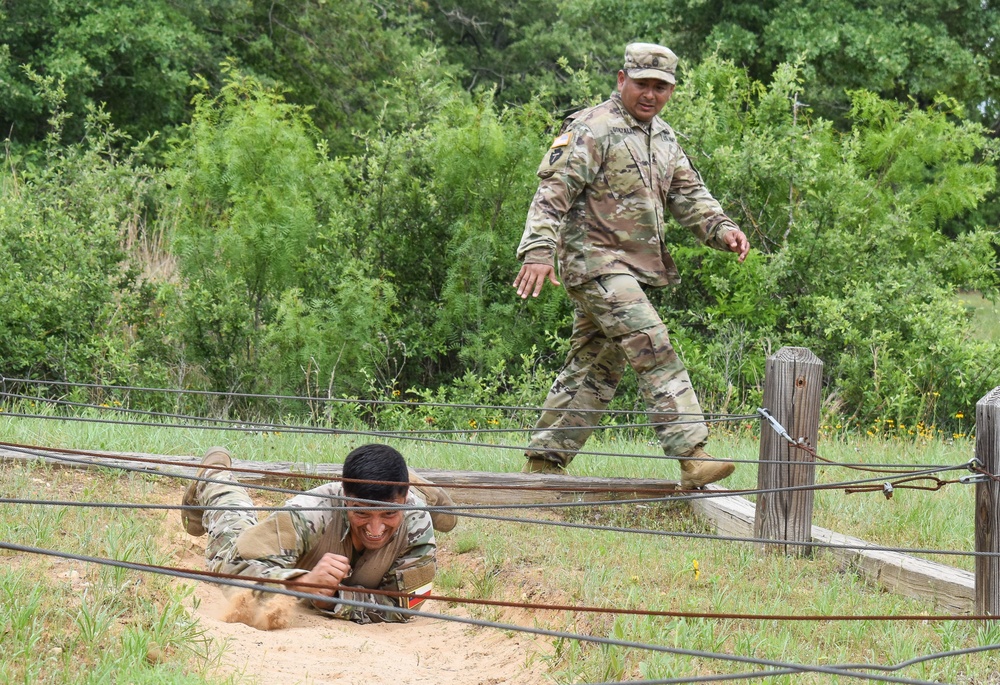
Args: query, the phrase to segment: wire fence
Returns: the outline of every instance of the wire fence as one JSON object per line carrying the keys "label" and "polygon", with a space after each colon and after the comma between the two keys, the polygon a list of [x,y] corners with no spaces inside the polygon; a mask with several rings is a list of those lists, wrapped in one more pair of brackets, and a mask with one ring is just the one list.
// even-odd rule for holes
{"label": "wire fence", "polygon": [[[531,427],[448,429],[374,430],[345,429],[313,423],[253,422],[177,412],[152,411],[7,391],[9,386],[80,388],[103,393],[161,393],[288,402],[352,403],[369,406],[439,408],[499,411],[509,415],[543,408],[441,403],[258,395],[0,378],[0,396],[13,405],[43,401],[55,413],[3,412],[10,420],[35,419],[163,428],[346,435],[506,450],[525,450],[529,446],[456,439],[470,436],[491,438],[532,433]],[[804,486],[730,491],[680,491],[672,495],[581,501],[404,507],[451,514],[472,519],[639,535],[701,539],[722,543],[774,544],[772,539],[596,524],[548,518],[527,518],[497,513],[512,510],[564,511],[582,507],[615,507],[806,490],[841,490],[845,492],[880,492],[888,497],[896,489],[937,490],[947,485],[968,482],[960,478],[941,479],[941,473],[974,470],[972,463],[936,464],[840,462],[823,459],[811,446],[795,445],[813,456],[815,468],[838,467],[875,472],[880,476]],[[627,681],[638,683],[706,682],[744,680],[809,672],[881,682],[918,683],[928,682],[888,675],[914,664],[1000,648],[998,644],[929,654],[894,665],[868,664],[818,665],[799,664],[720,653],[693,650],[402,609],[401,614],[456,621],[491,628],[610,646],[690,656],[755,666],[765,670],[669,679]],[[965,614],[915,615],[792,615],[704,612],[675,612],[574,605],[556,605],[444,596],[435,596],[439,601],[509,607],[533,611],[566,611],[721,620],[786,621],[985,621],[992,617]],[[197,468],[193,463],[118,454],[115,465],[107,464],[106,455],[84,450],[65,450],[0,442],[9,451],[65,465],[82,467],[98,465],[126,472],[150,473],[209,483],[229,482],[189,473]],[[47,555],[259,591],[316,600],[317,595],[245,581],[187,569],[159,567],[42,549],[0,541],[0,549]],[[199,509],[228,510],[232,508],[101,501],[0,497],[0,505],[172,510]],[[805,545],[818,548],[979,557],[1000,553],[859,544],[781,541],[781,545]],[[568,493],[580,493],[580,486],[473,483],[447,485],[456,488],[516,490],[520,488]],[[231,471],[265,477],[337,481],[339,477],[236,466]],[[701,416],[678,415],[671,423],[696,422],[731,423],[762,419],[762,415],[718,414]],[[595,430],[652,430],[665,423],[630,421],[620,424],[596,424],[583,427]],[[579,455],[679,460],[679,456],[588,451],[578,450]],[[302,490],[250,482],[239,484],[248,489],[275,494],[298,495]],[[258,512],[287,511],[286,506],[252,506],[237,509]],[[344,497],[318,509],[337,510],[351,509]],[[647,415],[643,411],[621,410],[610,413],[629,417]],[[161,465],[183,470],[166,474],[152,468]],[[386,503],[361,501],[387,509],[394,508]],[[737,463],[753,463],[757,460],[720,459]],[[129,417],[107,419],[106,414]],[[360,608],[374,608],[358,601]]]}

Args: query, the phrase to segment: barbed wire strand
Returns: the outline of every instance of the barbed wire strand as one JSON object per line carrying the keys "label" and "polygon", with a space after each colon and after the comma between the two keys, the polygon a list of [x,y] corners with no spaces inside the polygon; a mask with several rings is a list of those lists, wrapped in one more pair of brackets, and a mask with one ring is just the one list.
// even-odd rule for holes
{"label": "barbed wire strand", "polygon": [[[158,392],[170,394],[185,394],[231,398],[303,401],[309,403],[337,403],[385,406],[427,407],[457,409],[473,409],[523,411],[572,411],[582,413],[596,413],[616,415],[644,415],[650,413],[646,410],[600,409],[575,409],[571,410],[538,406],[523,406],[489,405],[398,400],[368,400],[353,398],[343,398],[279,395],[163,388],[156,388],[136,386],[122,386],[61,381],[44,381],[32,379],[10,378],[0,376],[0,385],[5,386],[6,382],[34,385],[54,385],[62,387],[74,387],[113,390],[140,391],[153,393]],[[675,413],[682,415],[724,417],[740,417],[746,419],[756,419],[757,415],[700,412]],[[29,399],[41,399],[33,396]]]}
{"label": "barbed wire strand", "polygon": [[[737,421],[762,418],[793,447],[803,449],[817,460],[827,463],[865,471],[893,473],[893,469],[910,467],[907,465],[875,465],[859,463],[838,463],[816,454],[815,449],[802,441],[794,441],[766,409],[758,409],[755,415],[717,415],[732,417],[727,419],[707,419],[708,414],[671,412],[675,416],[696,416],[696,420],[616,425],[598,425],[563,427],[549,427],[549,431],[569,431],[582,429],[603,430],[618,428],[639,428],[686,424]],[[244,422],[234,419],[214,419],[184,415],[84,403],[0,392],[0,396],[14,397],[24,400],[34,400],[98,410],[106,410],[160,417],[231,424],[243,426]],[[391,435],[404,439],[409,436],[447,434],[482,434],[516,432],[521,433],[534,433],[537,429],[532,427],[512,429],[482,429],[476,428],[366,432],[362,433],[382,436]],[[339,429],[310,429],[305,427],[284,425],[285,432],[325,432],[348,433]],[[278,431],[281,424],[254,422],[256,430],[268,427]],[[574,409],[556,408],[549,410],[543,407],[542,410],[561,412],[575,411]],[[649,414],[658,412],[628,410],[629,414]],[[434,403],[438,407],[459,407],[468,405],[451,405],[444,403]],[[388,403],[412,406],[420,405],[404,401]],[[101,386],[93,384],[80,384],[89,387],[112,388],[116,386]],[[753,463],[752,460],[723,460],[739,463]],[[214,394],[226,396],[241,396],[237,393],[218,393]],[[800,461],[784,462],[769,460],[772,464],[785,463],[801,463]],[[605,410],[580,410],[584,412],[605,413]],[[649,457],[649,455],[608,455],[604,456],[632,456]],[[289,396],[270,395],[260,397],[281,398]],[[492,405],[493,408],[503,408],[503,405]],[[512,410],[525,408],[507,407]],[[296,401],[307,398],[295,397]],[[575,454],[584,453],[570,450]],[[150,391],[155,389],[143,388]]]}
{"label": "barbed wire strand", "polygon": [[[495,504],[410,505],[386,503],[374,500],[370,501],[341,495],[326,494],[322,496],[331,499],[357,501],[369,504],[384,504],[384,509],[394,509],[428,511],[437,511],[462,515],[466,512],[497,510],[543,509],[550,510],[647,504],[663,504],[740,496],[744,494],[771,494],[807,490],[842,489],[844,484],[833,484],[829,486],[793,486],[755,490],[732,490],[678,491],[685,494],[631,499],[583,500],[564,502],[501,503]],[[308,495],[309,491],[228,480],[215,479],[205,476],[193,476],[168,474],[137,468],[71,459],[64,459],[72,463],[138,472],[143,474],[221,484],[233,484],[242,488],[296,495]],[[381,481],[355,481],[358,482],[397,485],[405,485],[419,489],[421,484],[409,482],[401,483]],[[580,491],[568,488],[555,491],[571,494]],[[116,503],[104,503],[108,506],[129,506],[140,507],[145,505],[120,505]],[[281,507],[265,507],[261,510],[282,511]],[[328,506],[322,509],[338,510],[345,507]],[[956,481],[943,481],[937,480],[943,484],[950,484]],[[155,505],[170,509],[172,505]],[[447,489],[450,485],[434,485]],[[880,488],[865,492],[879,492]],[[332,481],[345,480],[331,477]],[[493,489],[504,489],[502,485]],[[7,503],[18,503],[13,499]],[[200,506],[196,509],[212,508]],[[69,501],[59,503],[69,505]]]}
{"label": "barbed wire strand", "polygon": [[[406,431],[366,431],[336,428],[311,427],[261,422],[256,422],[250,425],[243,421],[228,419],[205,418],[186,415],[175,416],[197,422],[210,422],[223,425],[200,425],[196,423],[176,424],[83,417],[59,416],[18,412],[3,412],[2,416],[48,420],[63,420],[71,422],[91,422],[100,424],[121,425],[154,428],[190,428],[248,433],[270,432],[300,434],[350,435],[477,448],[524,451],[532,449],[530,445],[511,445],[466,441],[437,439],[412,435]],[[909,469],[931,466],[951,467],[945,464],[920,465],[910,464],[868,464],[860,462],[839,462],[819,457],[813,450],[812,454],[828,465],[904,475],[910,473]],[[675,455],[627,453],[584,450],[561,449],[557,451],[578,456],[596,456],[678,461],[686,458]],[[759,464],[759,459],[739,459],[715,457],[716,461],[740,464]],[[770,465],[802,465],[803,461],[789,460],[767,460]],[[476,434],[477,429],[456,429],[456,434]],[[804,449],[803,444],[791,443],[793,447]],[[102,411],[109,408],[87,405]],[[661,424],[636,424],[646,426],[652,426]],[[536,432],[533,427],[525,432]],[[600,428],[614,428],[611,426],[600,426]]]}
{"label": "barbed wire strand", "polygon": [[[488,599],[421,593],[420,598],[448,603],[532,610],[667,618],[799,622],[855,622],[860,621],[883,622],[902,622],[989,621],[996,620],[996,616],[985,614],[883,614],[879,615],[831,614],[826,615],[818,614],[799,615],[793,614],[761,614],[734,612],[705,612],[602,607],[577,604],[573,605]],[[296,579],[255,578],[254,582],[276,585],[354,592],[359,591],[356,586],[302,582]],[[238,574],[160,565],[144,564],[151,570],[168,572],[197,573],[211,580],[245,580],[247,576]],[[394,599],[413,599],[413,593],[375,588],[363,588],[364,592]],[[93,557],[104,562],[118,561],[102,557]]]}
{"label": "barbed wire strand", "polygon": [[[0,391],[0,397],[41,402],[61,407],[70,407],[97,410],[103,412],[114,412],[161,418],[180,419],[235,425],[249,425],[257,430],[285,428],[289,433],[296,429],[311,429],[311,427],[292,424],[277,424],[273,422],[204,417],[170,412],[160,412],[120,406],[110,406],[52,398],[37,397]],[[731,422],[739,420],[730,418],[704,418],[694,413],[660,412],[660,414],[679,416],[696,416],[700,418],[684,421],[630,423],[626,424],[597,424],[566,427],[554,427],[547,429],[553,431],[626,429],[635,428],[654,428],[669,425],[681,425],[701,423],[716,423]],[[389,431],[415,435],[529,433],[538,431],[535,427],[512,428],[485,428],[471,427],[458,429],[430,429]],[[757,418],[749,414],[746,419]]]}
{"label": "barbed wire strand", "polygon": [[[1,412],[0,417],[11,417],[143,427],[154,428],[191,428],[203,430],[233,431],[245,433],[269,432],[261,429],[269,429],[274,432],[338,435],[372,437],[433,444],[439,444],[478,448],[523,451],[530,449],[529,446],[511,445],[466,441],[437,439],[417,436],[410,436],[401,431],[366,431],[336,428],[311,428],[276,425],[268,426],[260,424],[249,426],[244,422],[230,425],[211,425],[158,423],[85,417],[59,416],[13,412]],[[562,449],[558,451],[577,456],[587,455],[593,456],[635,458],[678,461],[679,457],[673,455],[620,453],[580,450]],[[719,461],[738,463],[757,463],[756,460],[747,460],[718,458]],[[221,421],[218,419],[195,419],[202,421]]]}
{"label": "barbed wire strand", "polygon": [[[674,500],[690,497],[694,499],[723,497],[748,494],[765,494],[804,490],[821,490],[844,489],[846,493],[861,492],[878,492],[891,491],[896,487],[904,489],[939,490],[945,485],[961,482],[961,479],[942,480],[932,474],[967,469],[987,475],[985,471],[971,468],[969,463],[961,465],[927,467],[921,471],[911,472],[908,477],[889,482],[878,478],[762,489],[732,489],[723,491],[674,489],[678,494],[667,496]],[[588,486],[568,482],[565,486],[509,484],[470,483],[452,483],[442,487],[453,489],[536,491],[571,493],[623,492],[622,486]],[[45,458],[55,459],[55,454],[75,454],[103,460],[113,457],[87,450],[36,446],[0,441],[0,447]],[[285,472],[262,469],[231,466],[217,469],[237,473],[244,473],[279,479],[290,478],[333,481],[344,481],[344,477],[314,473]],[[116,460],[185,468],[200,468],[200,464],[195,465],[185,461],[144,457],[126,453],[117,453]],[[663,488],[636,486],[623,488],[630,492],[648,492],[662,495]],[[117,465],[88,460],[81,460],[86,466],[104,466],[112,469]],[[905,485],[912,480],[927,480],[935,482],[933,486]],[[198,477],[180,473],[164,474],[183,479],[197,479]],[[625,500],[630,503],[636,500]]]}
{"label": "barbed wire strand", "polygon": [[[880,486],[871,492],[882,490],[883,479],[870,478],[826,484],[810,484],[769,488],[737,490],[680,490],[682,494],[650,498],[568,502],[495,504],[489,505],[457,505],[441,509],[459,509],[463,511],[487,509],[552,509],[587,506],[646,503],[659,501],[672,502],[720,498],[745,495],[753,495],[838,489],[878,482]],[[231,483],[231,480],[218,480],[198,475],[170,474],[117,464],[107,464],[85,459],[76,459],[59,454],[47,453],[40,449],[15,446],[11,443],[0,443],[11,450],[56,461],[145,473],[212,483]],[[906,486],[902,487],[936,490],[945,485],[952,484],[960,481],[935,479],[932,474],[951,470],[964,469],[965,465],[930,469],[914,474],[911,478],[920,477],[936,481],[936,487]],[[149,459],[122,454],[118,460],[171,465],[200,469],[200,465]],[[287,475],[279,472],[230,466],[210,469],[216,471],[249,472],[281,478]],[[238,483],[242,487],[289,494],[302,494],[300,490],[250,483]],[[504,485],[474,484],[460,484],[463,488],[480,489],[515,489]],[[568,485],[564,488],[552,486],[529,486],[567,493],[582,492],[579,488]],[[342,481],[342,477],[316,475],[304,476],[315,480]],[[57,449],[53,452],[69,452],[99,457],[103,456],[80,450],[65,450]],[[447,488],[460,486],[446,485],[441,487]]]}
{"label": "barbed wire strand", "polygon": [[[607,503],[622,504],[632,504],[669,503],[692,498],[678,496],[665,498],[600,502],[552,503],[528,505],[492,505],[412,506],[397,505],[381,502],[360,500],[388,508],[449,512],[463,517],[526,524],[544,525],[591,530],[723,541],[806,546],[821,548],[860,550],[951,556],[1000,556],[1000,552],[989,552],[924,549],[810,541],[775,540],[762,538],[713,535],[687,532],[655,530],[516,517],[477,513],[476,509],[487,508],[507,510],[525,508],[549,509],[570,506],[595,506]],[[135,508],[150,508],[186,510],[242,510],[283,511],[286,507],[227,507],[171,505],[136,505]],[[242,487],[275,493],[296,495],[303,494],[301,490],[251,483],[234,483]],[[150,475],[164,475],[136,467],[121,465],[108,465],[109,468]],[[235,484],[230,480],[221,480],[200,476],[170,476],[210,483]],[[707,491],[700,496],[728,497],[733,495],[728,491]],[[59,456],[51,458],[90,466],[90,461]],[[86,506],[91,503],[71,502],[61,502],[57,506]],[[107,503],[110,508],[126,508],[131,505]],[[346,508],[329,505],[317,509],[329,510]],[[23,452],[32,453],[32,450],[18,449]]]}
{"label": "barbed wire strand", "polygon": [[[503,516],[460,511],[460,504],[453,507],[399,505],[402,509],[435,512],[446,512],[473,519],[521,524],[529,524],[613,533],[620,533],[712,541],[779,545],[786,546],[814,547],[824,549],[900,553],[914,555],[929,555],[975,557],[1000,557],[1000,552],[994,552],[884,546],[867,543],[831,543],[820,541],[799,541],[752,537],[717,535],[684,531],[671,531],[530,518]],[[230,511],[257,511],[266,512],[289,511],[337,511],[351,509],[346,506],[287,507],[283,506],[216,506],[153,504],[128,504],[116,503],[0,498],[0,504],[6,504],[92,508],[155,510]],[[391,509],[386,503],[372,500],[352,500],[364,503],[368,502]]]}
{"label": "barbed wire strand", "polygon": [[[890,666],[865,664],[866,665],[850,664],[837,665],[838,668],[846,668],[857,667],[885,671],[898,671],[908,667],[929,661],[967,655],[1000,649],[1000,643],[983,646],[938,652],[913,658]],[[748,677],[758,677],[754,674],[734,674],[732,675],[709,676],[699,677],[698,681],[693,681],[689,678],[675,678],[656,680],[619,681],[599,683],[588,683],[580,685],[670,685],[694,682],[713,682],[723,680],[733,680],[733,676]]]}

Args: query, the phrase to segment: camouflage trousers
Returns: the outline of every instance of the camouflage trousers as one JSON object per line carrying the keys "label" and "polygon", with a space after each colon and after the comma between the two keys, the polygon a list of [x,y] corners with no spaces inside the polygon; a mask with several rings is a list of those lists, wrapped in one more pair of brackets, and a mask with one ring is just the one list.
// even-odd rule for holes
{"label": "camouflage trousers", "polygon": [[613,398],[627,363],[635,370],[648,413],[648,421],[657,425],[654,429],[666,455],[678,455],[705,441],[708,435],[701,408],[685,368],[670,343],[667,329],[635,278],[624,274],[612,274],[599,277],[566,291],[576,307],[570,350],[564,367],[550,390],[526,453],[528,457],[548,459],[566,467],[586,442],[600,418],[600,412],[582,412],[573,410],[603,410]]}
{"label": "camouflage trousers", "polygon": [[242,531],[258,523],[256,512],[252,510],[254,504],[245,488],[240,485],[229,471],[209,471],[206,475],[213,480],[224,481],[220,483],[202,482],[197,490],[197,498],[199,506],[214,507],[233,507],[233,509],[217,510],[209,509],[204,512],[203,523],[209,539],[205,551],[206,565],[209,571],[233,574],[239,574],[248,568],[249,563],[240,557],[235,546],[235,541]]}

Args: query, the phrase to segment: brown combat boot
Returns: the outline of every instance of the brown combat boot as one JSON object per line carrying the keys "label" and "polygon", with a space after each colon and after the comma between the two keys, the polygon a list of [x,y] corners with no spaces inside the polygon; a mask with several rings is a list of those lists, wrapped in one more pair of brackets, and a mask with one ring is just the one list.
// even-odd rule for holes
{"label": "brown combat boot", "polygon": [[538,457],[528,457],[526,462],[521,471],[523,473],[542,473],[566,475],[566,470],[562,465],[550,460]]}
{"label": "brown combat boot", "polygon": [[698,445],[679,456],[686,457],[693,457],[693,459],[684,459],[680,461],[681,475],[680,485],[683,490],[699,488],[727,477],[732,474],[735,469],[735,464],[731,462],[721,462],[716,460],[703,449],[703,445]]}
{"label": "brown combat boot", "polygon": [[[197,473],[197,477],[205,477],[209,470],[221,468],[229,468],[231,464],[231,455],[225,448],[216,446],[208,449],[202,461],[202,467]],[[204,509],[182,509],[181,514],[182,522],[187,532],[193,536],[203,536],[206,532],[203,523]],[[203,481],[192,480],[186,490],[182,499],[182,505],[189,506],[195,506],[199,504],[198,497],[198,488]]]}
{"label": "brown combat boot", "polygon": [[[418,475],[414,470],[408,468],[408,479],[419,492],[429,506],[454,506],[454,501],[444,490]],[[441,532],[451,531],[457,524],[458,517],[448,511],[431,511],[430,515],[434,529]]]}

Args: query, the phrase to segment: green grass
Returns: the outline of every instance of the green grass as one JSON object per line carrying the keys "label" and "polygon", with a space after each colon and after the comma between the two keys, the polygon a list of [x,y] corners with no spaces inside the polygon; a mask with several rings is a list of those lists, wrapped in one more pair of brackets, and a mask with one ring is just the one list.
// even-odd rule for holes
{"label": "green grass", "polygon": [[[0,649],[5,657],[0,662],[0,683],[144,683],[193,684],[224,681],[207,677],[217,663],[222,649],[211,642],[185,609],[192,588],[172,584],[167,577],[50,556],[0,550]],[[0,539],[18,545],[141,563],[171,565],[170,553],[158,541],[164,517],[157,513],[115,510],[0,504]],[[81,474],[44,467],[0,464],[0,491],[24,498],[123,501],[143,501],[155,486],[148,478],[108,474]]]}
{"label": "green grass", "polygon": [[[452,595],[562,604],[577,604],[669,610],[772,614],[934,614],[934,605],[881,591],[827,553],[808,560],[759,555],[751,545],[468,519],[439,539],[445,561],[438,588]],[[21,656],[2,660],[0,682],[84,682],[82,672],[103,673],[113,665],[127,669],[118,682],[204,682],[215,654],[178,612],[182,599],[157,580],[137,585],[133,573],[81,569],[95,585],[85,593],[72,593],[71,581],[51,572],[54,562],[0,552],[5,558],[0,577],[1,596],[17,599],[0,603],[3,650]],[[526,623],[550,628],[682,648],[810,664],[861,662],[892,664],[923,654],[999,642],[1000,630],[969,622],[852,622],[677,619],[536,611]],[[173,454],[198,454],[212,444],[227,444],[237,457],[262,461],[337,462],[366,437],[134,428],[12,418],[0,419],[1,439],[42,445]],[[814,524],[890,546],[967,550],[973,549],[973,487],[954,484],[935,492],[899,489],[890,501],[878,493],[847,495],[837,490],[816,492]],[[16,542],[162,563],[156,537],[168,514],[133,517],[109,512],[0,505],[0,538]],[[681,677],[753,670],[746,666],[700,658],[555,641],[545,659],[554,683]],[[835,431],[821,436],[818,454],[833,461],[869,463],[963,464],[973,455],[971,440],[860,438]],[[553,512],[509,511],[510,515],[668,530],[707,531],[683,504],[666,504]],[[393,441],[416,468],[518,471],[523,459],[518,450]],[[1000,671],[1000,660],[990,652],[912,666],[895,675],[953,683],[990,683]],[[571,464],[571,472],[580,475],[676,478],[677,466],[672,461],[584,455]],[[145,477],[103,475],[94,483],[56,492],[63,497],[133,501],[143,498],[155,484]],[[40,467],[6,466],[0,472],[4,491],[51,497],[57,472]],[[751,430],[717,431],[709,446],[715,456],[755,460],[759,444]],[[660,454],[649,440],[626,442],[607,439],[587,444],[595,452]],[[871,477],[853,470],[821,465],[816,480],[827,483]],[[756,466],[742,463],[726,485],[739,489],[756,487]],[[142,651],[152,645],[177,655],[186,668],[149,662]],[[473,607],[469,613],[485,618],[525,622],[523,613],[516,616],[491,607]],[[830,676],[804,675],[760,680],[767,683],[838,683]],[[971,570],[969,557],[940,556],[935,560]],[[159,492],[178,492],[179,484],[163,478]],[[178,616],[176,621],[156,621],[163,614]]]}
{"label": "green grass", "polygon": [[987,299],[978,293],[961,293],[958,297],[965,306],[977,337],[988,340],[995,340],[1000,339],[1000,301]]}

